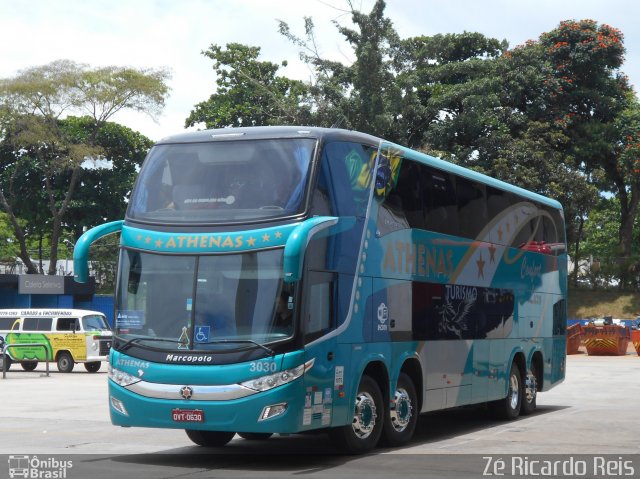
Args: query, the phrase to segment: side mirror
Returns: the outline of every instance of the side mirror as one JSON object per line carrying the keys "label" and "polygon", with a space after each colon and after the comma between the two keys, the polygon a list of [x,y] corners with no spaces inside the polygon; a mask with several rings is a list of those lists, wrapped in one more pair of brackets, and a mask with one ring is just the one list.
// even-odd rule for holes
{"label": "side mirror", "polygon": [[285,283],[292,283],[301,279],[305,253],[306,248],[312,237],[321,231],[326,230],[337,223],[339,218],[324,216],[322,217],[314,217],[306,220],[297,226],[292,232],[287,240],[284,251],[284,279]]}

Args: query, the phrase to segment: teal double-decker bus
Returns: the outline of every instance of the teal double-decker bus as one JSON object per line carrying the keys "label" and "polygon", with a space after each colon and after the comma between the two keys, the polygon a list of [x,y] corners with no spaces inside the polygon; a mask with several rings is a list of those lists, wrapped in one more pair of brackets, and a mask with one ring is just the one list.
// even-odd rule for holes
{"label": "teal double-decker bus", "polygon": [[346,130],[298,127],[258,127],[191,132],[163,139],[152,148],[134,185],[125,219],[92,228],[79,239],[74,252],[76,281],[87,281],[89,245],[104,234],[121,233],[109,378],[109,406],[113,425],[185,429],[189,438],[201,446],[223,446],[237,434],[248,439],[265,439],[271,435],[326,430],[340,451],[362,453],[382,442],[393,447],[407,443],[413,436],[419,413],[485,402],[498,417],[512,419],[535,410],[537,394],[563,382],[565,372],[567,259],[562,206],[558,202],[438,159],[365,134]]}

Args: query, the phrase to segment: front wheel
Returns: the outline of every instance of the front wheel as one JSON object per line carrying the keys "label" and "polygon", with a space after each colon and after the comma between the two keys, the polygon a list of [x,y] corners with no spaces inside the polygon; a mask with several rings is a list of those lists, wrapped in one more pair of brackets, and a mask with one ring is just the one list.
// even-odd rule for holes
{"label": "front wheel", "polygon": [[57,361],[57,366],[59,371],[65,373],[70,373],[73,369],[75,364],[69,352],[64,351],[58,354]]}
{"label": "front wheel", "polygon": [[340,451],[350,454],[361,454],[372,449],[377,445],[382,432],[385,412],[382,394],[378,385],[370,376],[363,376],[359,384],[354,404],[352,424],[331,429],[329,433],[331,439]]}
{"label": "front wheel", "polygon": [[37,367],[38,363],[38,361],[23,361],[22,360],[21,365],[24,371],[32,371]]}
{"label": "front wheel", "polygon": [[84,363],[84,366],[86,370],[90,373],[94,373],[100,370],[101,366],[101,362],[100,361],[96,361],[94,362],[90,362]]}
{"label": "front wheel", "polygon": [[489,403],[490,409],[494,416],[499,419],[508,420],[512,420],[518,417],[520,413],[522,405],[522,384],[520,371],[516,363],[512,363],[508,381],[509,385],[507,395],[504,399],[499,400]]}
{"label": "front wheel", "polygon": [[220,447],[226,445],[233,437],[236,433],[231,432],[207,431],[199,430],[184,430],[191,441],[200,446],[207,447]]}
{"label": "front wheel", "polygon": [[385,417],[383,433],[383,441],[387,446],[394,447],[402,446],[410,441],[414,433],[417,424],[418,414],[418,404],[416,390],[412,380],[405,373],[401,373],[391,402],[389,410]]}
{"label": "front wheel", "polygon": [[0,354],[0,370],[4,369],[3,368],[4,362],[6,362],[6,371],[9,371],[11,367],[12,363],[12,362],[11,358],[7,355]]}

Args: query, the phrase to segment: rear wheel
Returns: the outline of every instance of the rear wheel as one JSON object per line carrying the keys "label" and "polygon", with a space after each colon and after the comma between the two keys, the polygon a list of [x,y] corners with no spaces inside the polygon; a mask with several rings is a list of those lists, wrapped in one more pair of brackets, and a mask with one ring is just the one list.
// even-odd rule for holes
{"label": "rear wheel", "polygon": [[69,352],[63,351],[58,354],[57,361],[57,366],[59,371],[65,373],[71,373],[74,367],[74,362]]}
{"label": "rear wheel", "polygon": [[514,362],[511,367],[508,380],[508,389],[507,396],[503,399],[489,403],[490,409],[494,416],[499,419],[508,420],[512,420],[518,417],[520,413],[522,405],[522,384],[520,371],[516,363]]}
{"label": "rear wheel", "polygon": [[207,447],[220,447],[226,445],[233,437],[236,433],[231,432],[205,431],[201,430],[184,430],[191,441],[200,446]]}
{"label": "rear wheel", "polygon": [[255,433],[245,432],[236,433],[244,439],[257,441],[258,440],[266,440],[270,438],[273,434],[271,433]]}
{"label": "rear wheel", "polygon": [[359,384],[354,404],[352,424],[331,429],[329,433],[332,440],[340,451],[350,454],[359,454],[369,451],[377,445],[382,432],[385,413],[382,394],[376,382],[368,376],[363,376]]}
{"label": "rear wheel", "polygon": [[538,383],[537,378],[537,370],[535,364],[531,363],[531,370],[524,382],[522,404],[520,413],[523,415],[528,415],[534,412],[536,408],[537,392]]}
{"label": "rear wheel", "polygon": [[24,371],[32,371],[37,367],[38,363],[38,361],[23,361],[22,360],[21,365]]}
{"label": "rear wheel", "polygon": [[94,362],[90,362],[84,363],[84,366],[87,371],[91,373],[94,373],[100,370],[101,366],[101,362],[100,361],[96,361]]}
{"label": "rear wheel", "polygon": [[417,394],[413,382],[408,375],[401,373],[399,377],[389,410],[385,417],[383,433],[383,440],[385,445],[395,447],[403,445],[409,442],[413,435],[417,424],[418,414]]}

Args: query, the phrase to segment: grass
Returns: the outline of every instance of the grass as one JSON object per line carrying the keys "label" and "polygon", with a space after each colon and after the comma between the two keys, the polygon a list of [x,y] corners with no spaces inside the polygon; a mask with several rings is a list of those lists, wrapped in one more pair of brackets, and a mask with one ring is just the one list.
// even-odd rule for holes
{"label": "grass", "polygon": [[614,318],[627,319],[633,319],[640,315],[640,293],[597,290],[575,289],[570,289],[568,296],[568,318],[573,319],[583,319],[593,317],[613,316]]}

